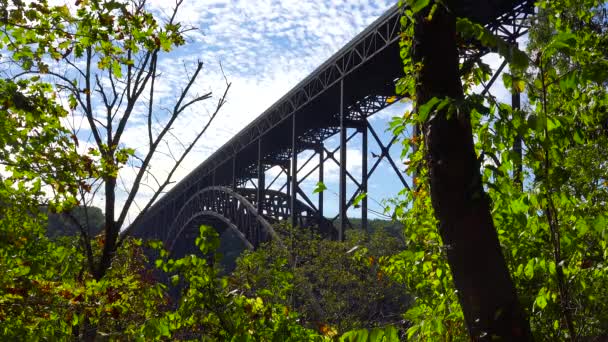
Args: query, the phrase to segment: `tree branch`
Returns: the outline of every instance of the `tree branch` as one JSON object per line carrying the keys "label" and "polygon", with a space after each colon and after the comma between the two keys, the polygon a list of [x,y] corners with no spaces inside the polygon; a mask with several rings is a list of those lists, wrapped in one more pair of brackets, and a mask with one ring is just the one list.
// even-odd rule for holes
{"label": "tree branch", "polygon": [[[226,87],[222,96],[219,100],[215,110],[203,129],[198,134],[194,140],[182,154],[179,160],[175,164],[167,176],[164,182],[153,196],[148,202],[142,211],[138,214],[129,227],[122,232],[118,244],[119,246],[129,234],[139,219],[145,214],[165,188],[171,183],[171,179],[174,173],[181,164],[182,162],[205,132],[213,121],[225,103],[227,94],[231,86],[232,85],[226,81]],[[126,215],[124,208],[118,221],[122,224]],[[194,79],[198,73],[203,64],[199,63],[199,67],[195,73],[192,79]],[[130,198],[135,197],[135,193],[133,190],[130,194]],[[168,130],[169,125],[165,127],[163,134]],[[125,208],[127,208],[127,204],[129,200],[125,204]],[[146,170],[143,167],[140,171],[142,174],[141,170]],[[134,183],[134,190],[138,190],[135,187]],[[145,166],[147,167],[148,161]]]}

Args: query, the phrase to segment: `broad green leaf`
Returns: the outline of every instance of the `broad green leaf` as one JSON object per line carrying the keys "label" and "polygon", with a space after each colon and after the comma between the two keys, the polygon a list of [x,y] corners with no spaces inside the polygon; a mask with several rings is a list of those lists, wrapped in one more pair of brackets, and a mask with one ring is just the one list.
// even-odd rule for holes
{"label": "broad green leaf", "polygon": [[418,121],[422,123],[426,121],[429,115],[432,110],[441,100],[438,98],[434,97],[424,104],[418,107],[417,116]]}
{"label": "broad green leaf", "polygon": [[525,275],[527,279],[532,279],[534,276],[534,260],[529,260],[524,269],[524,275]]}
{"label": "broad green leaf", "polygon": [[414,14],[421,11],[422,10],[429,5],[430,0],[407,0],[409,6]]}
{"label": "broad green leaf", "polygon": [[358,207],[360,202],[365,198],[367,197],[367,193],[363,192],[360,192],[355,198],[353,202],[353,206],[356,207]]}
{"label": "broad green leaf", "polygon": [[547,305],[547,300],[544,293],[539,293],[535,300],[535,305],[541,309],[541,310],[545,308]]}
{"label": "broad green leaf", "polygon": [[316,186],[313,191],[313,193],[319,193],[324,191],[328,189],[327,188],[326,185],[322,182],[318,182],[316,185]]}

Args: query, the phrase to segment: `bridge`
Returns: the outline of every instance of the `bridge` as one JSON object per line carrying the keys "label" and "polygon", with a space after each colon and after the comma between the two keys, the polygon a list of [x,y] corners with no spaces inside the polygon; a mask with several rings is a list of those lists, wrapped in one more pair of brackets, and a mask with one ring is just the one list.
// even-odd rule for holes
{"label": "bridge", "polygon": [[[368,191],[368,179],[378,168],[380,161],[388,161],[404,188],[410,189],[408,182],[389,153],[397,138],[384,143],[368,121],[372,116],[395,101],[395,83],[403,75],[399,49],[401,8],[395,5],[281,98],[177,184],[154,205],[134,225],[132,232],[137,237],[163,240],[170,250],[185,248],[185,244],[192,242],[200,224],[205,223],[220,229],[229,229],[242,239],[246,247],[253,248],[277,235],[272,224],[286,219],[297,227],[316,227],[327,237],[343,239],[345,229],[349,223],[346,212],[354,203],[358,195]],[[527,31],[526,20],[534,11],[533,0],[463,0],[455,11],[457,15],[478,22],[507,41],[513,42]],[[300,184],[314,173],[318,174],[318,181],[323,182],[326,162],[336,163],[339,167],[339,215],[327,219],[324,210],[324,193],[306,194]],[[357,134],[361,143],[362,159],[362,175],[353,175],[346,169],[347,145]],[[476,59],[490,52],[472,42],[461,49],[462,60]],[[266,181],[266,171],[273,167],[279,167],[286,180],[279,190],[269,189],[279,177]],[[380,147],[382,152],[372,160],[368,155],[368,140],[371,136]],[[360,203],[362,226],[367,229],[368,204],[365,196]],[[326,141],[337,134],[340,146],[336,149],[328,148]],[[507,62],[503,62],[484,90],[488,90]],[[299,157],[306,150],[311,156],[301,163]],[[347,195],[347,184],[354,186],[355,191]],[[306,165],[312,165],[312,170],[304,171]],[[514,107],[520,100],[514,96]],[[315,201],[311,200],[312,195],[319,197]]]}

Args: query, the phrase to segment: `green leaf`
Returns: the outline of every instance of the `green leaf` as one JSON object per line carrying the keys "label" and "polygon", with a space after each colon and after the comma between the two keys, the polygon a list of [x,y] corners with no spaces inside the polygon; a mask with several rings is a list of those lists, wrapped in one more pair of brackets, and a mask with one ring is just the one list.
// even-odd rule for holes
{"label": "green leaf", "polygon": [[561,125],[561,123],[557,119],[549,117],[548,119],[547,117],[547,127],[548,131],[552,131],[560,127]]}
{"label": "green leaf", "polygon": [[511,74],[507,73],[503,73],[502,76],[503,83],[506,89],[513,89],[513,78]]}
{"label": "green leaf", "polygon": [[344,333],[340,339],[341,342],[367,342],[368,340],[369,333],[367,329],[361,329],[357,330],[351,331]]}
{"label": "green leaf", "polygon": [[392,326],[388,326],[384,328],[384,339],[381,341],[388,342],[397,342],[399,341],[398,332],[397,328],[396,328]]}
{"label": "green leaf", "polygon": [[431,0],[407,0],[409,5],[411,9],[414,14],[422,10],[426,7],[427,7],[430,1]]}
{"label": "green leaf", "polygon": [[512,52],[511,61],[510,59],[511,67],[512,69],[523,70],[527,68],[529,64],[529,59],[528,55],[524,52],[517,48],[513,48]]}
{"label": "green leaf", "polygon": [[559,32],[546,47],[543,53],[543,57],[546,59],[551,58],[555,53],[560,52],[570,55],[577,44],[577,40],[575,35],[570,32]]}
{"label": "green leaf", "polygon": [[522,79],[518,78],[514,80],[513,85],[513,89],[518,93],[522,93],[525,89],[525,81]]}
{"label": "green leaf", "polygon": [[524,269],[524,275],[527,277],[525,278],[532,279],[534,276],[534,260],[529,260],[527,264]]}
{"label": "green leaf", "polygon": [[316,186],[313,191],[313,193],[319,193],[324,191],[328,189],[327,188],[323,182],[318,182],[316,185]]}
{"label": "green leaf", "polygon": [[541,289],[541,293],[536,297],[535,301],[535,305],[539,307],[541,310],[545,308],[547,305],[547,299],[544,293],[544,289]]}
{"label": "green leaf", "polygon": [[429,100],[429,101],[422,105],[418,107],[417,117],[419,122],[424,123],[427,119],[431,110],[441,101],[438,97],[434,97]]}
{"label": "green leaf", "polygon": [[359,207],[359,203],[365,198],[367,197],[367,193],[363,192],[360,192],[355,198],[353,202],[353,206],[356,208]]}

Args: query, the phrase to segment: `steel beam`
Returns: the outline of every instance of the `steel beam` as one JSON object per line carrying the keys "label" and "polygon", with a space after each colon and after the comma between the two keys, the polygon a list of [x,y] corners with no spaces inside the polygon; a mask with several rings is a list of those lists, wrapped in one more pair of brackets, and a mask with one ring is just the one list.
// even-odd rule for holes
{"label": "steel beam", "polygon": [[[292,170],[291,169],[291,164],[289,167],[289,170],[285,170],[286,178],[286,185],[285,183],[286,188],[286,192],[287,196],[291,196],[291,174]],[[282,191],[283,187],[280,187],[282,188],[278,191]]]}
{"label": "steel beam", "polygon": [[340,241],[344,241],[347,217],[346,213],[347,209],[346,204],[346,157],[347,149],[346,132],[344,112],[344,82],[342,78],[340,82],[339,116],[340,114],[340,148],[339,183],[339,208],[340,224],[338,238]]}
{"label": "steel beam", "polygon": [[362,157],[361,192],[365,194],[361,202],[361,215],[362,229],[368,233],[368,198],[367,194],[368,190],[368,169],[367,161],[368,155],[368,122],[366,117],[364,120],[364,126],[361,131],[362,137]]}
{"label": "steel beam", "polygon": [[[323,184],[324,182],[324,149],[322,145],[318,148],[319,162],[319,174],[318,181]],[[319,217],[322,218],[324,217],[324,191],[320,191],[318,194],[318,207]]]}
{"label": "steel beam", "polygon": [[382,150],[382,154],[384,155],[391,165],[393,169],[398,176],[404,186],[407,190],[411,190],[405,179],[402,174],[401,170],[397,167],[391,156],[390,157],[389,149],[383,145],[381,140],[377,134],[371,126],[370,125],[369,130],[381,148]]}
{"label": "steel beam", "polygon": [[258,166],[257,175],[258,179],[257,194],[257,211],[259,215],[263,215],[264,208],[265,192],[266,187],[265,184],[265,173],[263,157],[262,140],[262,136],[258,140]]}
{"label": "steel beam", "polygon": [[292,151],[291,149],[292,157],[291,155],[292,162],[291,169],[292,167],[291,182],[291,186],[292,188],[290,200],[291,199],[290,209],[291,207],[291,222],[293,227],[297,227],[296,205],[297,195],[298,191],[297,190],[298,183],[297,182],[297,173],[298,169],[297,156],[297,147],[296,116],[295,112],[292,116],[292,132],[291,136],[292,140]]}
{"label": "steel beam", "polygon": [[236,171],[236,155],[234,155],[232,159],[232,190],[235,191],[236,191],[237,186]]}

